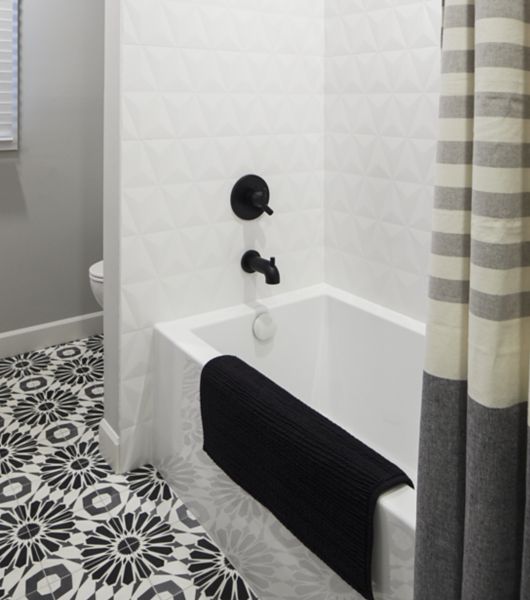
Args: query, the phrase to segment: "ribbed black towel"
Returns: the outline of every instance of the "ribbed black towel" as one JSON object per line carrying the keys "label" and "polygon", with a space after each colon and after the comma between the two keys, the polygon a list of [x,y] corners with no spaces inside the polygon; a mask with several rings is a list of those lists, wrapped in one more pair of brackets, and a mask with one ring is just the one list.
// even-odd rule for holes
{"label": "ribbed black towel", "polygon": [[365,598],[373,600],[371,574],[374,509],[380,494],[399,484],[413,484],[404,472],[335,424],[294,397],[263,375],[236,357],[222,356],[212,360],[204,367],[201,377],[201,409],[204,432],[204,449],[219,467],[239,485],[267,508],[304,544]]}

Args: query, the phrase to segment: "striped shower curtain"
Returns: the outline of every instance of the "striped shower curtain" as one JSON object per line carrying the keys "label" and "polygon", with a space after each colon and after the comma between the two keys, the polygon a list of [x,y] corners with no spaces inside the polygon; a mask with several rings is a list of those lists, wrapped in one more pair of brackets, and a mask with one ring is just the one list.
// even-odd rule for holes
{"label": "striped shower curtain", "polygon": [[424,384],[419,468],[415,590],[415,600],[530,600],[530,487],[528,421],[530,342],[530,0],[446,0],[444,10],[440,128],[433,234],[427,352]]}

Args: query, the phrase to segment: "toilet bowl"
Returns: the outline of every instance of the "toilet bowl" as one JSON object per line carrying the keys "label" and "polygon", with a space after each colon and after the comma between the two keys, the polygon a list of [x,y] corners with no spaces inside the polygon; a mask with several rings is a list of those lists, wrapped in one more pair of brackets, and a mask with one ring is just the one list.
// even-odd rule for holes
{"label": "toilet bowl", "polygon": [[103,307],[104,285],[104,273],[103,260],[92,265],[89,269],[89,274],[90,286],[92,290],[94,297],[101,307]]}

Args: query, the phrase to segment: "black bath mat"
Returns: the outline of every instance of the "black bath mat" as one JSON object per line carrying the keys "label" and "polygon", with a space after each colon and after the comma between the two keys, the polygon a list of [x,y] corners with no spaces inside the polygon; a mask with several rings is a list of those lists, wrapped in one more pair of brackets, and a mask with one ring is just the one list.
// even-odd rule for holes
{"label": "black bath mat", "polygon": [[212,360],[204,367],[201,377],[201,409],[204,432],[204,450],[228,476],[267,508],[304,544],[365,598],[373,600],[371,574],[374,511],[378,497],[384,492],[400,484],[413,484],[403,471],[329,420],[294,397],[263,375],[236,357],[223,356]]}

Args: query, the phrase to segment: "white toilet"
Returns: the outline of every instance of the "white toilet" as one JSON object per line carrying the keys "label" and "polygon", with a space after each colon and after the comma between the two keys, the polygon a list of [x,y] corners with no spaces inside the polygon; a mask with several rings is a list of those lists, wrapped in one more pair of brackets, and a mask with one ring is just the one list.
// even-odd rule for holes
{"label": "white toilet", "polygon": [[90,285],[95,298],[101,307],[103,307],[104,285],[104,267],[103,260],[92,265],[89,269],[89,273]]}

